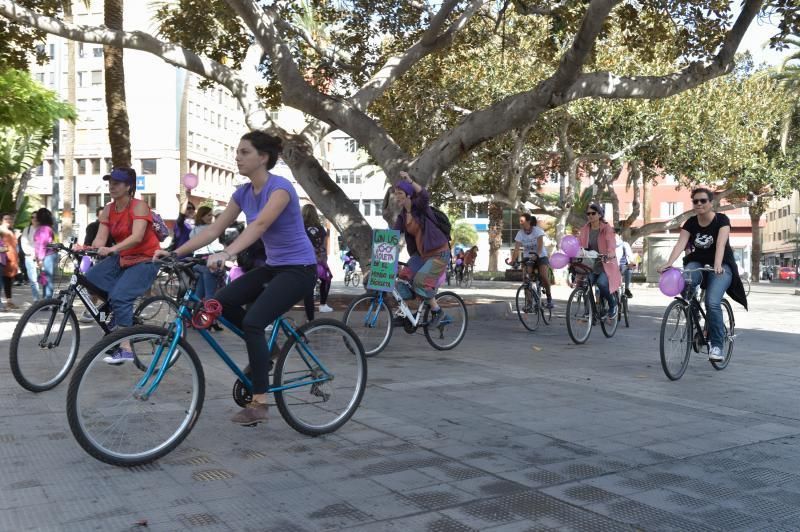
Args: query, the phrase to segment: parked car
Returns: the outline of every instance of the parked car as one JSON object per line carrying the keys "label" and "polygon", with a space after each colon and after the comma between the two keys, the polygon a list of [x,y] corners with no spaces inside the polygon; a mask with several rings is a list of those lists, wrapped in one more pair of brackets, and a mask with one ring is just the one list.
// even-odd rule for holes
{"label": "parked car", "polygon": [[782,267],[778,269],[778,280],[795,280],[797,277],[797,273],[793,267]]}

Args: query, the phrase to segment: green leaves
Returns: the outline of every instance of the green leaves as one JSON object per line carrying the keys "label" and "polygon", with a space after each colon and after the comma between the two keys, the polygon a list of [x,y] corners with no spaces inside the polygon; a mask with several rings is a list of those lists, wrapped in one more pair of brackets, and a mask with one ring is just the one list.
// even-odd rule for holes
{"label": "green leaves", "polygon": [[52,128],[54,120],[61,118],[75,120],[76,116],[75,110],[67,104],[60,101],[55,93],[46,89],[41,85],[33,80],[27,72],[12,69],[0,72],[0,93],[3,97],[0,101],[0,122],[3,126],[28,134],[47,129]]}

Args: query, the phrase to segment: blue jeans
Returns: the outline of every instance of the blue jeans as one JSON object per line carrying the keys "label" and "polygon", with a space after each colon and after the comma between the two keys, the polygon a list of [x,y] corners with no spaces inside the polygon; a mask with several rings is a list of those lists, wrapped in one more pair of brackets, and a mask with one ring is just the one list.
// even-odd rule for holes
{"label": "blue jeans", "polygon": [[210,271],[207,266],[198,265],[193,267],[194,272],[198,273],[198,281],[195,288],[195,295],[200,299],[212,298],[217,291],[218,283],[218,276]]}
{"label": "blue jeans", "polygon": [[98,262],[86,274],[87,279],[94,285],[108,293],[108,301],[114,313],[114,321],[118,326],[127,327],[133,325],[133,302],[151,287],[159,271],[159,265],[152,262],[144,262],[122,269],[119,265],[119,256],[115,255]]}
{"label": "blue jeans", "polygon": [[599,274],[595,273],[590,274],[591,280],[599,289],[602,298],[603,298],[607,301],[609,314],[613,314],[616,309],[616,300],[610,292],[607,274],[604,272]]}
{"label": "blue jeans", "polygon": [[26,270],[30,284],[34,303],[40,299],[40,293],[38,285],[38,269],[36,263],[35,257],[26,255],[25,260]]}
{"label": "blue jeans", "polygon": [[49,298],[53,297],[54,290],[53,287],[55,270],[58,259],[58,255],[54,253],[45,256],[42,262],[41,272],[43,273],[47,283],[41,287],[41,292],[40,294],[39,276],[40,270],[37,266],[35,257],[31,256],[25,256],[26,269],[29,279],[34,303],[40,299],[40,297]]}
{"label": "blue jeans", "polygon": [[[723,298],[732,281],[732,273],[729,265],[723,265],[723,274],[716,274],[712,272],[703,272],[699,271],[691,272],[691,284],[692,288],[701,283],[703,274],[707,274],[706,282],[705,301],[709,336],[708,340],[712,347],[723,348],[724,326],[721,304]],[[698,262],[690,262],[684,266],[688,269],[700,268],[704,266]]]}

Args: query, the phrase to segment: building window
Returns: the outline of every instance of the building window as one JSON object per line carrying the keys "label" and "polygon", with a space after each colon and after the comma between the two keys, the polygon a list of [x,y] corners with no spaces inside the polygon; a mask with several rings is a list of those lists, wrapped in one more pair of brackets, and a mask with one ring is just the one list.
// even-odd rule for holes
{"label": "building window", "polygon": [[157,159],[142,159],[141,161],[142,175],[153,175],[157,173]]}
{"label": "building window", "polygon": [[79,58],[83,58],[86,56],[84,43],[78,43],[78,54]]}
{"label": "building window", "polygon": [[152,209],[156,209],[156,194],[146,194],[142,193],[141,196],[142,201],[146,202],[148,206]]}
{"label": "building window", "polygon": [[349,138],[348,139],[344,139],[344,145],[345,151],[351,153],[355,153],[357,150],[357,143],[355,139]]}
{"label": "building window", "polygon": [[375,215],[378,216],[382,216],[383,212],[383,200],[376,200],[375,203]]}
{"label": "building window", "polygon": [[99,70],[96,70],[91,72],[91,80],[92,86],[97,86],[102,84],[103,82],[103,72]]}
{"label": "building window", "polygon": [[93,55],[96,59],[97,58],[103,57],[103,48],[101,47],[97,47],[93,49]]}
{"label": "building window", "polygon": [[87,166],[86,164],[87,160],[85,159],[78,159],[77,162],[78,172],[76,172],[80,175],[84,175],[87,173],[86,170]]}
{"label": "building window", "polygon": [[[682,206],[681,202],[661,202],[661,218],[670,218],[681,214],[681,210]],[[606,219],[611,219],[610,212],[608,208],[606,208]]]}
{"label": "building window", "polygon": [[91,173],[94,175],[99,175],[101,171],[100,168],[100,159],[91,159]]}
{"label": "building window", "polygon": [[48,57],[51,59],[54,59],[55,57],[55,44],[50,44],[49,47],[49,53]]}
{"label": "building window", "polygon": [[362,213],[366,216],[371,216],[371,205],[372,205],[371,201],[364,201],[363,203],[364,209],[364,213]]}
{"label": "building window", "polygon": [[44,84],[44,73],[37,73],[36,75],[35,73],[35,78],[40,84]]}
{"label": "building window", "polygon": [[55,85],[55,72],[50,72],[49,75],[49,85],[52,87],[56,86]]}
{"label": "building window", "polygon": [[42,163],[34,170],[34,174],[38,176],[40,176],[44,175],[44,163]]}

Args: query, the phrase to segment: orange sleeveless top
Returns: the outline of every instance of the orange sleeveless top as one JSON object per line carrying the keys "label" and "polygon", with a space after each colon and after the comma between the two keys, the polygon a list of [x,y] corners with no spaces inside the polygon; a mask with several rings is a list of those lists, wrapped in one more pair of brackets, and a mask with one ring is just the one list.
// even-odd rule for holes
{"label": "orange sleeveless top", "polygon": [[152,227],[152,216],[149,207],[147,215],[143,216],[138,216],[134,214],[133,209],[137,202],[143,201],[138,199],[132,198],[127,207],[122,212],[117,212],[115,206],[115,202],[110,203],[108,224],[110,233],[115,242],[119,243],[132,235],[133,222],[136,218],[145,220],[149,223],[141,242],[132,248],[126,249],[119,252],[120,257],[133,256],[145,256],[151,259],[156,250],[160,249],[160,243]]}

